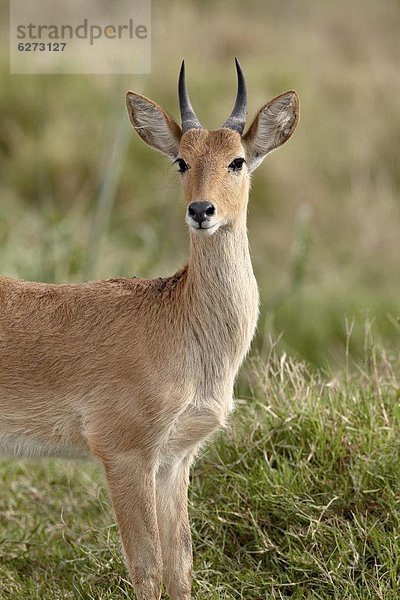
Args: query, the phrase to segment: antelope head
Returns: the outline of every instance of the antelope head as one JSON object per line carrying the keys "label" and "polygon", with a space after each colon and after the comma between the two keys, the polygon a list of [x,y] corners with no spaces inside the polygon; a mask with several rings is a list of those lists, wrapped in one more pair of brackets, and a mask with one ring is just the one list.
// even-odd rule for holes
{"label": "antelope head", "polygon": [[180,71],[178,89],[181,118],[181,126],[160,106],[146,97],[131,91],[127,93],[127,108],[131,123],[143,140],[152,147],[167,154],[177,166],[182,180],[186,204],[186,221],[191,231],[198,235],[207,236],[213,235],[222,227],[234,228],[245,219],[246,215],[251,172],[260,164],[267,154],[279,147],[289,139],[296,128],[299,116],[299,100],[295,91],[289,91],[276,97],[262,106],[248,130],[244,135],[247,110],[247,95],[245,79],[239,63],[235,58],[238,82],[236,101],[231,114],[220,129],[209,131],[203,128],[192,107],[186,87],[184,61]]}

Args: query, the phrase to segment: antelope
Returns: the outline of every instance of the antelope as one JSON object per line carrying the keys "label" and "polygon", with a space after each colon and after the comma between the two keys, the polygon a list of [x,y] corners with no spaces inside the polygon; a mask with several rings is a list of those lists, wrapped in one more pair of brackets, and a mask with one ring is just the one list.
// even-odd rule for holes
{"label": "antelope", "polygon": [[225,423],[233,405],[233,390],[236,374],[247,353],[257,325],[259,297],[248,246],[246,219],[251,174],[267,154],[289,140],[299,119],[299,100],[295,91],[285,92],[262,106],[247,132],[243,134],[247,111],[247,95],[244,75],[236,58],[237,97],[231,114],[220,129],[209,131],[203,128],[192,107],[185,82],[185,67],[182,61],[178,85],[181,126],[151,99],[129,90],[125,99],[131,124],[145,143],[167,155],[178,167],[184,191],[185,218],[190,234],[190,252],[187,264],[172,277],[161,279],[110,279],[78,284],[53,284],[29,282],[5,277],[0,278],[0,444],[4,453],[16,456],[91,456],[99,461],[103,467],[119,529],[126,561],[137,600],[160,600],[163,583],[172,600],[190,600],[191,596],[192,549],[187,500],[190,467],[200,446]]}

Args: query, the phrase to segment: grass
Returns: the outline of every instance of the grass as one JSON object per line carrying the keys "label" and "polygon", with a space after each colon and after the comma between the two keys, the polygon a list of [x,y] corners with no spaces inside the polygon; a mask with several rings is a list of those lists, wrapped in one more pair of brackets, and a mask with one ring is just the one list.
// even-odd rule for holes
{"label": "grass", "polygon": [[[242,395],[228,429],[210,444],[194,468],[191,487],[191,517],[193,528],[195,563],[194,597],[199,600],[327,599],[397,599],[400,582],[400,436],[400,389],[398,360],[391,359],[374,346],[369,348],[365,365],[332,374],[312,370],[273,349],[266,360],[254,359],[242,377],[238,392]],[[24,598],[128,599],[130,588],[119,548],[118,536],[100,470],[92,463],[45,462],[37,464],[3,461],[1,465],[0,520],[1,526],[0,597],[18,600]]]}

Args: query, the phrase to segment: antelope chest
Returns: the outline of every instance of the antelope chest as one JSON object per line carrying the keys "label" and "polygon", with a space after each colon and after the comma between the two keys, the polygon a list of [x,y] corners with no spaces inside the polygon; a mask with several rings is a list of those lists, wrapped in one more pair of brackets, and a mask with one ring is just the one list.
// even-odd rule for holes
{"label": "antelope chest", "polygon": [[[180,356],[179,367],[175,372],[175,389],[171,389],[171,396],[175,397],[179,406],[166,432],[165,445],[168,449],[168,454],[180,455],[193,451],[225,424],[228,416],[233,407],[233,391],[235,379],[240,366],[249,349],[255,330],[258,314],[258,290],[254,275],[249,267],[234,278],[219,281],[218,289],[206,289],[197,309],[187,316],[187,326],[183,343],[181,338],[177,352]],[[178,381],[183,381],[182,397],[184,407],[180,402],[176,387]]]}
{"label": "antelope chest", "polygon": [[229,367],[229,361],[224,360],[222,365],[220,359],[208,363],[198,364],[196,368],[197,373],[193,375],[193,371],[187,373],[187,383],[185,393],[186,401],[176,414],[173,421],[165,432],[164,447],[168,454],[177,456],[184,455],[193,451],[214,433],[225,424],[229,413],[233,407],[233,388],[235,372]]}

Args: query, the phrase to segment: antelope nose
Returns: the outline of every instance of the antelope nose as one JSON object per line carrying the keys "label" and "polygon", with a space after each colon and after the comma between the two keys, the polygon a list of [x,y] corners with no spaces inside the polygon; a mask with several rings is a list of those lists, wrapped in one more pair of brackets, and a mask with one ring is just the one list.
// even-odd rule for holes
{"label": "antelope nose", "polygon": [[208,217],[212,216],[215,212],[215,207],[211,203],[202,201],[200,202],[193,202],[189,204],[188,209],[188,213],[191,218],[195,221],[200,224],[204,222]]}

